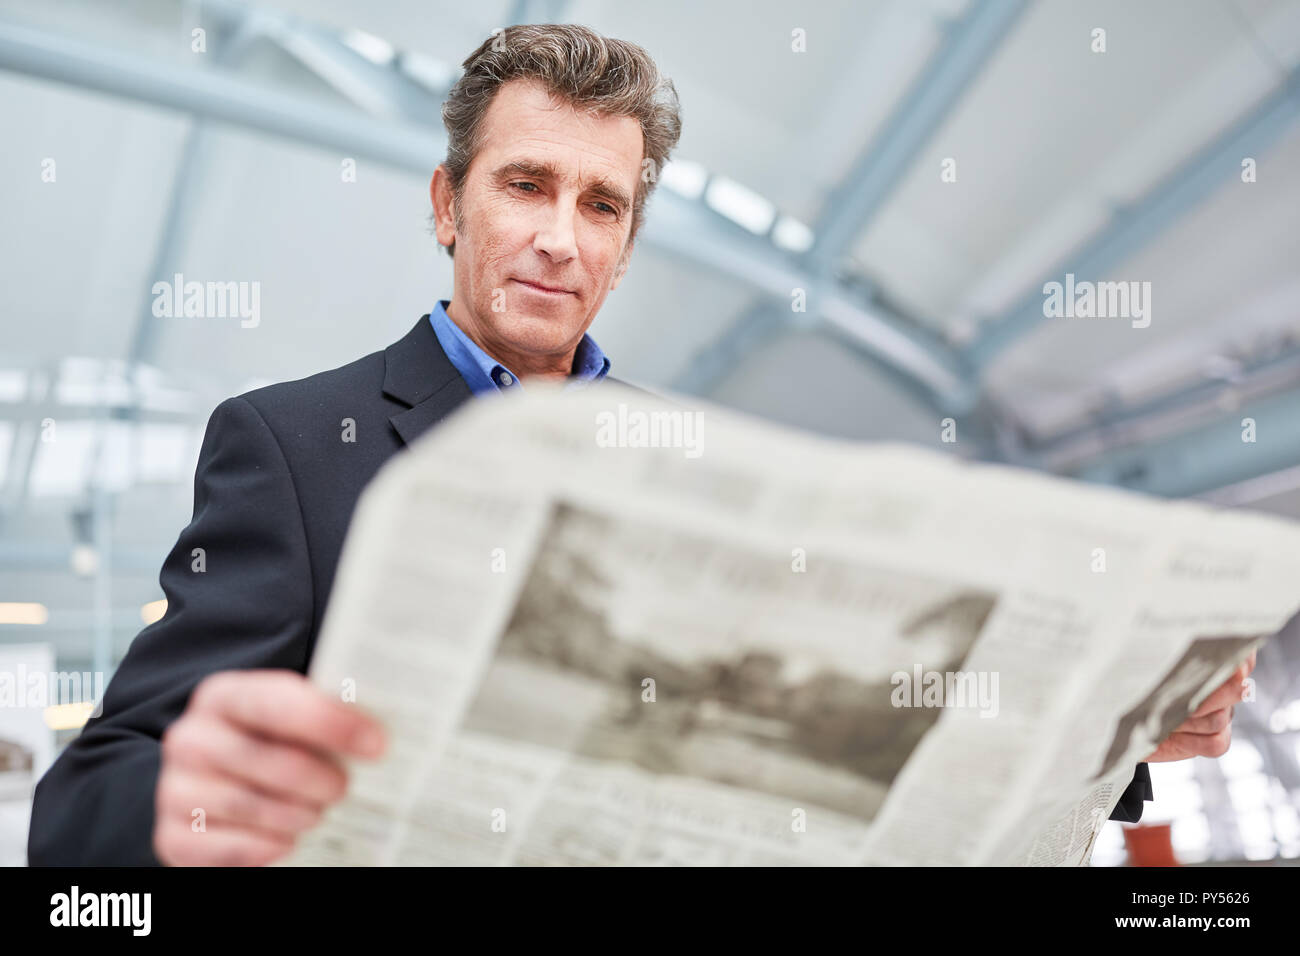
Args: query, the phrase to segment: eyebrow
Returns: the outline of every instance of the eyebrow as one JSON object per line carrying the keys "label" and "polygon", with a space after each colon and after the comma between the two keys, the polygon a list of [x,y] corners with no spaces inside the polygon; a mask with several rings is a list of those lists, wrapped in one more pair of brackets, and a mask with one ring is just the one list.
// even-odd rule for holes
{"label": "eyebrow", "polygon": [[[553,164],[525,160],[508,163],[497,169],[493,177],[498,180],[505,179],[512,175],[523,175],[541,180],[555,181],[562,178]],[[630,208],[630,199],[620,187],[603,178],[596,178],[585,185],[584,190],[612,202],[623,210]]]}

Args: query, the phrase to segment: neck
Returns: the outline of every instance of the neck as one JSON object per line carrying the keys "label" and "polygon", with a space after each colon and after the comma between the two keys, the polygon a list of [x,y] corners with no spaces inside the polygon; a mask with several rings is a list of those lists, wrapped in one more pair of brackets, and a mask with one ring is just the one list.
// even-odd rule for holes
{"label": "neck", "polygon": [[561,382],[568,378],[571,372],[577,347],[577,343],[563,353],[555,354],[539,354],[519,351],[500,344],[488,338],[472,317],[473,313],[466,309],[453,297],[445,309],[448,316],[473,342],[489,356],[515,373],[521,381],[550,381]]}
{"label": "neck", "polygon": [[[568,379],[570,371],[549,371],[545,372],[519,372],[520,379],[525,382],[538,381],[546,382],[547,381],[561,383]],[[568,368],[572,369],[572,358],[570,358]]]}

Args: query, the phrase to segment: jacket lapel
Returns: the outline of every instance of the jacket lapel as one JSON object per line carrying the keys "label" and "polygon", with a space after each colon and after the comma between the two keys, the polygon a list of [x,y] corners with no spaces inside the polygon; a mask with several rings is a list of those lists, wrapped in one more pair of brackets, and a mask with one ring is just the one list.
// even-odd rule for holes
{"label": "jacket lapel", "polygon": [[[412,407],[390,416],[389,421],[403,441],[409,445],[473,396],[473,392],[444,352],[426,313],[403,338],[389,346],[385,351],[385,365],[384,394]],[[610,383],[647,395],[653,394],[637,386],[607,377],[601,384]]]}
{"label": "jacket lapel", "polygon": [[389,421],[404,442],[408,445],[471,398],[472,391],[441,348],[427,314],[420,319],[412,330],[385,350],[385,365],[384,394],[412,407],[390,416]]}

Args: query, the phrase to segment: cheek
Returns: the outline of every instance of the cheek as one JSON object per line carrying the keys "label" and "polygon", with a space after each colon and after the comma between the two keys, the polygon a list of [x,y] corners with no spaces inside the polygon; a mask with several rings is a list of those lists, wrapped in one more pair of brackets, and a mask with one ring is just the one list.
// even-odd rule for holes
{"label": "cheek", "polygon": [[519,249],[527,245],[525,232],[516,227],[503,226],[500,222],[484,221],[475,235],[476,259],[476,271],[485,278],[493,280],[496,267],[503,263],[508,264],[517,257]]}
{"label": "cheek", "polygon": [[609,231],[594,227],[580,239],[579,247],[585,271],[595,279],[612,276],[616,269],[621,251],[621,236],[611,236]]}
{"label": "cheek", "polygon": [[509,250],[528,244],[531,233],[526,211],[513,204],[503,201],[488,200],[479,204],[471,225],[476,244],[482,251],[482,255],[485,260]]}

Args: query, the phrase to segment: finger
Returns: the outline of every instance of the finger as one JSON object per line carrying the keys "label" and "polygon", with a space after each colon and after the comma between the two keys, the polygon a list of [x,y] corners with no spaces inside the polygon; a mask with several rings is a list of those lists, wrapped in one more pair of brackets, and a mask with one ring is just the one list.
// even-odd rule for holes
{"label": "finger", "polygon": [[1190,717],[1175,729],[1174,733],[1207,734],[1215,734],[1221,731],[1232,721],[1232,707],[1227,707],[1199,716]]}
{"label": "finger", "polygon": [[1244,689],[1242,672],[1240,667],[1233,675],[1211,693],[1193,712],[1190,716],[1195,717],[1204,715],[1216,710],[1231,706],[1242,701]]}
{"label": "finger", "polygon": [[288,854],[294,846],[292,839],[263,832],[239,829],[228,825],[210,827],[204,831],[196,832],[184,821],[168,818],[157,823],[153,841],[154,853],[162,863],[175,866],[264,866]]}
{"label": "finger", "polygon": [[1216,734],[1198,734],[1175,732],[1169,739],[1172,744],[1194,756],[1201,756],[1215,758],[1222,756],[1229,748],[1231,741],[1231,725]]}
{"label": "finger", "polygon": [[195,819],[202,819],[204,825],[225,824],[291,838],[315,826],[323,815],[320,809],[292,801],[276,798],[226,778],[177,768],[168,768],[160,778],[156,805],[160,814],[171,814],[191,825]]}
{"label": "finger", "polygon": [[274,796],[322,808],[340,799],[346,790],[347,776],[342,767],[327,755],[301,747],[259,737],[211,717],[195,714],[177,722],[169,728],[162,741],[164,759],[168,765],[210,774],[230,776]]}
{"label": "finger", "polygon": [[322,750],[346,752],[360,756],[377,757],[384,748],[383,728],[378,722],[353,706],[331,697],[293,671],[221,671],[204,680],[195,690],[192,703],[196,710],[220,714],[224,718],[265,736]]}

